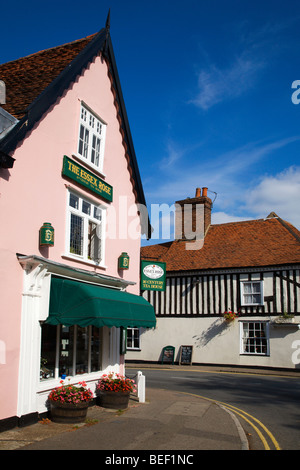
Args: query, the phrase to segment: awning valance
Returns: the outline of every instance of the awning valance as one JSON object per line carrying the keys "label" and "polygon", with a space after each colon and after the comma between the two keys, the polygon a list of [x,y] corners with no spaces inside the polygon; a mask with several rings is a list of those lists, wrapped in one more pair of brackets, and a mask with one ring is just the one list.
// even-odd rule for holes
{"label": "awning valance", "polygon": [[108,326],[109,327],[136,327],[153,328],[156,324],[156,319],[154,309],[150,303],[146,301],[143,297],[118,290],[102,287],[92,284],[55,277],[51,278],[51,286],[49,312],[49,316],[46,321],[47,324],[55,325],[62,324],[67,326],[76,325],[83,327],[91,325],[98,327]]}

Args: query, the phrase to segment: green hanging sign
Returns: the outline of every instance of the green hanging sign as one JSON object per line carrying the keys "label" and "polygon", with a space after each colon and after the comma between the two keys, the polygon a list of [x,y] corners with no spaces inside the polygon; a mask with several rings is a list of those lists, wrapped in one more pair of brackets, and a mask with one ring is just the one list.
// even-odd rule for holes
{"label": "green hanging sign", "polygon": [[54,229],[51,224],[52,223],[44,223],[39,232],[39,242],[40,246],[53,246],[54,244]]}
{"label": "green hanging sign", "polygon": [[156,262],[151,261],[141,260],[141,290],[150,290],[165,291],[166,287],[166,263],[162,262]]}
{"label": "green hanging sign", "polygon": [[102,180],[85,168],[76,162],[65,155],[63,160],[63,164],[62,175],[67,177],[71,179],[95,193],[108,201],[112,202],[113,198],[113,190],[112,186]]}
{"label": "green hanging sign", "polygon": [[126,252],[122,252],[118,259],[118,269],[129,269],[129,261],[130,259],[127,253]]}

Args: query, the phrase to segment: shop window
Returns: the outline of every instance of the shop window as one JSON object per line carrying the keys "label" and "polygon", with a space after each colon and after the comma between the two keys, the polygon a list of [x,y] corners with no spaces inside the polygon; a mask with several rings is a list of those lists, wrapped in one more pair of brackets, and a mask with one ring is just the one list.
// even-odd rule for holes
{"label": "shop window", "polygon": [[127,349],[140,349],[140,332],[139,328],[127,328]]}
{"label": "shop window", "polygon": [[269,326],[268,322],[260,322],[253,321],[249,322],[241,322],[241,354],[262,355],[269,355]]}
{"label": "shop window", "polygon": [[106,124],[91,111],[87,107],[82,104],[81,106],[79,131],[78,146],[77,153],[78,151],[78,156],[88,164],[100,171],[102,171],[103,166],[104,148],[105,144]]}
{"label": "shop window", "polygon": [[84,327],[59,325],[55,326],[43,324],[42,329],[41,363],[40,374],[40,379],[44,380],[61,377],[62,375],[71,376],[100,371],[102,368],[102,328],[97,328],[93,326]]}
{"label": "shop window", "polygon": [[92,202],[79,196],[71,192],[69,193],[68,210],[68,217],[69,221],[68,226],[67,251],[69,255],[99,264],[103,264],[104,260],[104,251],[103,247],[104,235],[104,224],[105,210]]}
{"label": "shop window", "polygon": [[246,282],[241,282],[241,304],[244,306],[258,305],[262,305],[263,303],[263,282],[261,281],[244,281]]}

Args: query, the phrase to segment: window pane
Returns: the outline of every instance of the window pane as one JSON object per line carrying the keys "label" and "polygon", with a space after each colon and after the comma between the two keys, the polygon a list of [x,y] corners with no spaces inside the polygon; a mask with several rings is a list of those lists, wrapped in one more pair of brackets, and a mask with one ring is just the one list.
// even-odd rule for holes
{"label": "window pane", "polygon": [[253,283],[252,288],[252,292],[255,293],[253,294],[260,293],[260,283]]}
{"label": "window pane", "polygon": [[95,159],[95,163],[98,167],[99,163],[100,151],[100,146],[101,142],[99,138],[97,138],[96,141],[95,154],[96,152]]}
{"label": "window pane", "polygon": [[88,150],[89,136],[89,132],[86,128],[85,130],[84,142],[83,155],[86,159],[88,155]]}
{"label": "window pane", "polygon": [[91,204],[83,200],[82,203],[82,211],[86,214],[90,215],[91,213]]}
{"label": "window pane", "polygon": [[244,300],[245,304],[251,304],[252,302],[252,295],[244,295]]}
{"label": "window pane", "polygon": [[100,134],[102,133],[102,125],[97,119],[97,133]]}
{"label": "window pane", "polygon": [[84,129],[85,129],[83,125],[81,125],[80,128],[79,138],[78,149],[78,153],[81,155],[83,155],[83,151],[84,137]]}
{"label": "window pane", "polygon": [[97,371],[102,369],[102,345],[101,334],[102,330],[93,326],[92,325],[91,342],[91,372]]}
{"label": "window pane", "polygon": [[84,254],[83,253],[83,219],[77,215],[71,214],[70,235],[70,253],[80,255]]}
{"label": "window pane", "polygon": [[244,293],[246,294],[251,293],[251,283],[244,283]]}
{"label": "window pane", "polygon": [[84,157],[87,158],[88,154],[89,134],[89,131],[82,125],[80,127],[79,139],[78,148],[78,153]]}
{"label": "window pane", "polygon": [[92,145],[91,158],[91,162],[98,166],[99,164],[100,146],[100,139],[98,138],[93,134]]}
{"label": "window pane", "polygon": [[79,205],[79,198],[73,194],[71,192],[70,194],[69,205],[74,208],[77,209],[78,209]]}
{"label": "window pane", "polygon": [[255,304],[259,304],[261,300],[260,294],[256,295],[253,295],[252,298],[252,303]]}
{"label": "window pane", "polygon": [[134,330],[134,346],[135,348],[139,348],[139,330],[140,329],[136,328]]}
{"label": "window pane", "polygon": [[70,327],[62,325],[61,330],[60,342],[59,361],[59,375],[65,374],[65,375],[69,376],[73,375],[73,357],[74,335],[74,327],[72,326]]}
{"label": "window pane", "polygon": [[40,379],[45,380],[50,378],[54,378],[55,374],[56,345],[57,327],[52,325],[42,324],[42,335],[41,354],[40,375]]}
{"label": "window pane", "polygon": [[99,224],[89,221],[88,230],[88,258],[94,260],[98,262],[101,260],[101,240],[98,236],[99,230]]}
{"label": "window pane", "polygon": [[77,329],[76,353],[76,374],[80,374],[87,373],[88,371],[88,354],[89,340],[88,327],[84,327],[84,328],[78,326]]}
{"label": "window pane", "polygon": [[100,221],[101,221],[101,209],[97,207],[94,206],[94,218]]}
{"label": "window pane", "polygon": [[133,332],[132,328],[127,328],[127,346],[128,348],[132,348],[133,346]]}
{"label": "window pane", "polygon": [[87,114],[87,110],[83,107],[81,109],[81,119],[84,121],[86,121]]}

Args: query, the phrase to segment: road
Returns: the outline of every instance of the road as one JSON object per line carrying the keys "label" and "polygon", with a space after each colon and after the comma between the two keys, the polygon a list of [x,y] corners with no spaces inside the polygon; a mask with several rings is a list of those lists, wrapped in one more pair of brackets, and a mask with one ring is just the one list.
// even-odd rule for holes
{"label": "road", "polygon": [[[258,441],[262,441],[264,437],[260,437],[255,429],[261,426],[275,438],[275,445],[283,450],[300,450],[300,377],[283,377],[279,376],[248,373],[236,373],[207,371],[188,369],[180,369],[175,367],[171,369],[152,369],[148,368],[140,369],[146,377],[146,387],[166,389],[197,395],[227,405],[231,411],[235,412],[246,432]],[[138,369],[131,369],[127,367],[126,374],[132,377]],[[271,448],[275,448],[273,442]]]}

